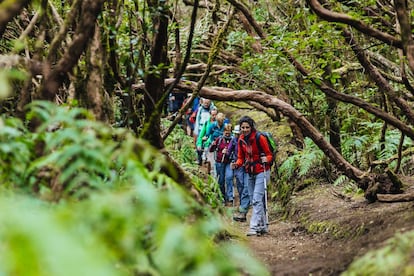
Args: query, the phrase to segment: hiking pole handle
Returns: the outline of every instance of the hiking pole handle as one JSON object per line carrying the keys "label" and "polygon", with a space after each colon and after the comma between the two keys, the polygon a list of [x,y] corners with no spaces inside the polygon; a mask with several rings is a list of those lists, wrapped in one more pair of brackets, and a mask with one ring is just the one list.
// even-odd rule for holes
{"label": "hiking pole handle", "polygon": [[268,162],[267,161],[267,157],[265,155],[261,155],[260,158],[260,159],[263,164],[267,164]]}

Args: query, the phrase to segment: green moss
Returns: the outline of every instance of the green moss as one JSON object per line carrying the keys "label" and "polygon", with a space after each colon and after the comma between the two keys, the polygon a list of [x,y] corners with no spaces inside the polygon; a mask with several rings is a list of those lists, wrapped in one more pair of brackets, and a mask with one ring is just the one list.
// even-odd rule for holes
{"label": "green moss", "polygon": [[329,220],[323,221],[316,221],[312,220],[309,216],[304,216],[299,219],[301,223],[309,233],[320,234],[324,233],[330,235],[336,239],[344,239],[356,237],[360,236],[364,233],[366,228],[364,223],[355,228],[341,225],[335,222]]}
{"label": "green moss", "polygon": [[392,238],[388,240],[385,246],[377,250],[370,251],[360,258],[354,261],[342,275],[413,275],[414,271],[414,268],[411,262],[413,249],[414,249],[414,230],[403,234],[398,233]]}

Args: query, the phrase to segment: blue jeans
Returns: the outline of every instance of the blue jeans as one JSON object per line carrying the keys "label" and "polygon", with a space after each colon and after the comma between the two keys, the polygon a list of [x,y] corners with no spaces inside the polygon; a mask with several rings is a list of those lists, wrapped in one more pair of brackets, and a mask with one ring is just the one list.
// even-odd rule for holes
{"label": "blue jeans", "polygon": [[229,164],[217,162],[215,163],[216,173],[217,171],[218,182],[222,196],[224,200],[225,201],[229,201],[233,200],[233,173],[230,167],[230,164]]}
{"label": "blue jeans", "polygon": [[244,167],[240,167],[236,169],[235,168],[234,173],[236,181],[236,185],[238,192],[240,201],[239,212],[243,213],[247,213],[250,205],[250,200],[248,192],[247,183],[248,182],[245,183],[244,179],[248,177],[245,174]]}
{"label": "blue jeans", "polygon": [[225,174],[226,192],[226,197],[227,201],[232,201],[234,200],[233,181],[233,171],[231,168],[230,164],[225,164]]}
{"label": "blue jeans", "polygon": [[252,215],[250,221],[250,230],[257,231],[268,231],[268,223],[266,217],[266,212],[264,204],[265,200],[264,195],[265,197],[265,176],[266,178],[266,183],[269,183],[270,175],[270,171],[266,171],[255,175],[246,174],[246,180],[248,184],[248,189],[250,200],[252,204]]}

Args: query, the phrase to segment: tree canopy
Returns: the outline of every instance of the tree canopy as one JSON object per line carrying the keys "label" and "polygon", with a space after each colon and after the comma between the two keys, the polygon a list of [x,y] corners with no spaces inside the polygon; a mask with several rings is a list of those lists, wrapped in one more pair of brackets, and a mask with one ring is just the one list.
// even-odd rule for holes
{"label": "tree canopy", "polygon": [[[376,193],[395,193],[401,190],[400,184],[393,175],[400,172],[401,166],[409,162],[409,156],[404,154],[411,144],[405,137],[414,138],[412,103],[414,91],[412,86],[414,65],[411,25],[411,1],[369,1],[320,1],[314,0],[290,2],[279,1],[245,2],[237,0],[204,2],[194,1],[173,2],[163,1],[72,1],[6,1],[1,4],[1,50],[3,90],[2,112],[24,118],[26,105],[34,100],[46,100],[58,103],[69,103],[90,109],[98,120],[117,126],[126,126],[158,148],[164,148],[164,140],[171,130],[164,132],[160,121],[167,96],[173,89],[221,101],[245,101],[273,116],[275,112],[288,120],[296,146],[301,149],[305,144],[304,137],[310,137],[340,172],[358,183],[370,200],[376,200]],[[348,146],[349,140],[368,137],[358,149]],[[389,137],[397,131],[401,135],[394,148],[390,149]],[[381,160],[391,160],[390,166],[378,167]]]}

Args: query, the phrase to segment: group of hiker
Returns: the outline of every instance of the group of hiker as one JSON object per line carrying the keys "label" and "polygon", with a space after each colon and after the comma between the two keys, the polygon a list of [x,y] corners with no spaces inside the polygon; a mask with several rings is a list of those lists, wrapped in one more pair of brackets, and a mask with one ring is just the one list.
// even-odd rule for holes
{"label": "group of hiker", "polygon": [[[211,100],[197,97],[186,113],[184,123],[188,135],[193,136],[197,154],[197,162],[199,166],[206,164],[210,175],[218,180],[223,205],[235,207],[235,192],[233,188],[233,181],[235,180],[239,201],[238,211],[234,213],[233,220],[245,223],[248,210],[252,209],[248,236],[257,235],[259,236],[268,232],[267,202],[266,198],[267,184],[270,178],[270,168],[273,161],[273,154],[267,138],[256,130],[255,120],[247,116],[243,116],[234,127],[224,113],[220,112]],[[180,94],[171,93],[169,98],[168,107],[169,112],[177,112],[181,106],[185,105],[190,96],[184,97]]]}
{"label": "group of hiker", "polygon": [[246,221],[246,214],[251,207],[252,211],[248,236],[259,236],[268,232],[268,223],[266,193],[266,186],[270,178],[270,165],[273,160],[273,155],[267,138],[256,130],[256,126],[254,120],[246,115],[241,118],[234,128],[224,113],[218,111],[217,107],[208,99],[200,98],[197,109],[188,110],[186,118],[187,126],[187,133],[193,135],[196,147],[198,165],[206,164],[210,175],[217,179],[223,203],[227,206],[235,206],[235,192],[232,185],[235,178],[239,201],[238,212],[234,213],[233,220],[241,222]]}

